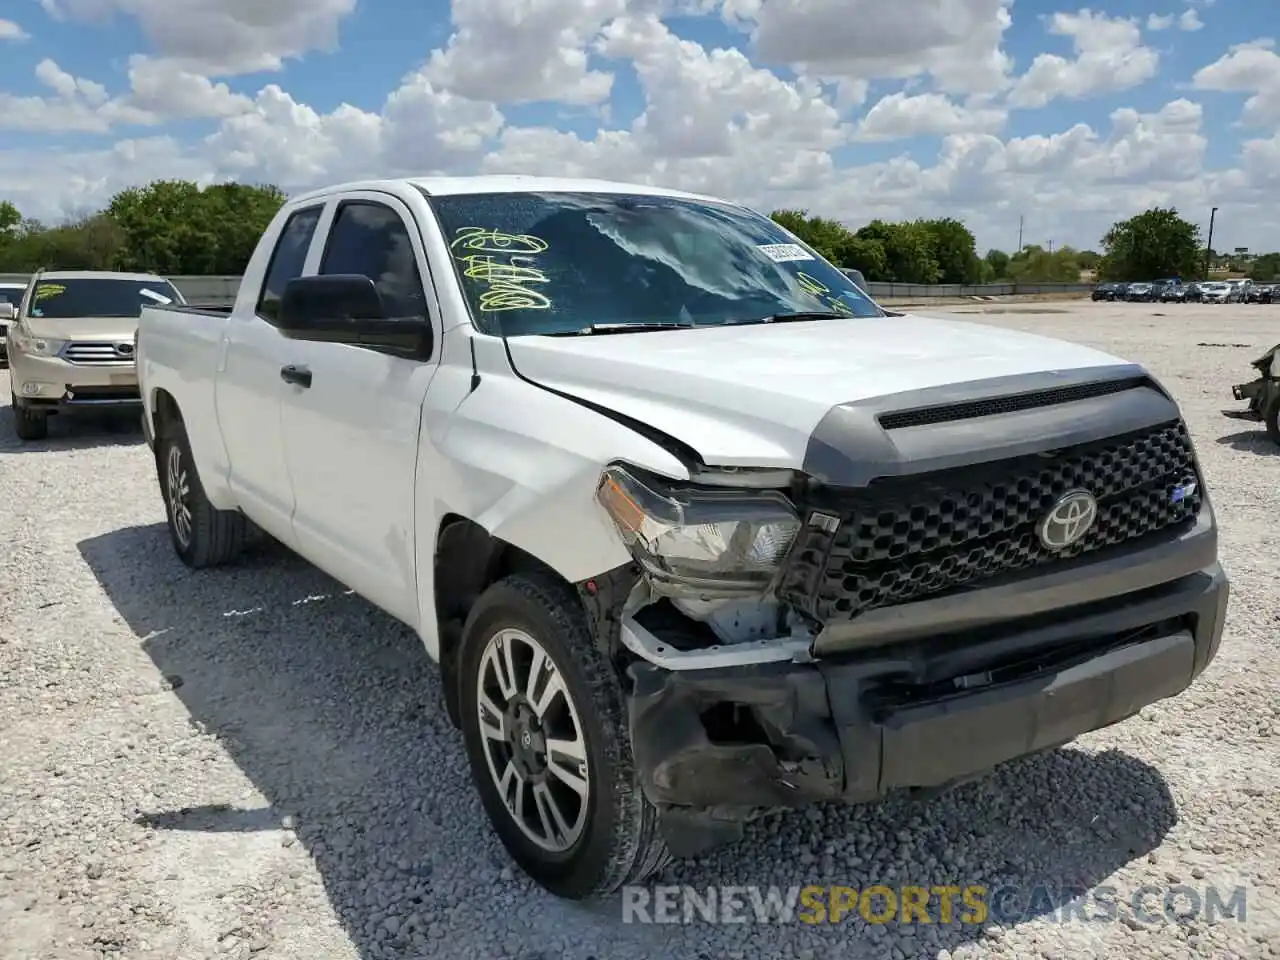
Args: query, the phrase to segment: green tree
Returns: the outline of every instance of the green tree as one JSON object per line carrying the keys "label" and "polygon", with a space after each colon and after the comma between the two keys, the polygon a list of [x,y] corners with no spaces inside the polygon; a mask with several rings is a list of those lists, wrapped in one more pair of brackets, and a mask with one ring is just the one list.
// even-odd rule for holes
{"label": "green tree", "polygon": [[840,252],[840,266],[860,270],[867,281],[882,281],[887,279],[889,275],[888,257],[884,245],[878,240],[862,238],[850,235],[842,246]]}
{"label": "green tree", "polygon": [[1251,275],[1253,279],[1261,281],[1273,281],[1280,280],[1280,253],[1273,252],[1258,256],[1253,264]]}
{"label": "green tree", "polygon": [[1102,239],[1104,254],[1099,266],[1099,273],[1104,279],[1121,280],[1148,280],[1170,276],[1199,277],[1203,267],[1198,226],[1180,217],[1174,208],[1155,207],[1124,221],[1117,221]]}
{"label": "green tree", "polygon": [[1009,259],[1008,272],[1011,279],[1022,282],[1059,283],[1079,283],[1080,271],[1078,252],[1069,247],[1063,247],[1051,252],[1038,245],[1029,245]]}
{"label": "green tree", "polygon": [[129,188],[114,196],[105,212],[122,230],[124,241],[120,257],[122,268],[173,275],[194,274],[241,274],[259,238],[286,198],[278,188],[268,185],[223,184],[203,189],[189,181],[159,180],[142,187]]}
{"label": "green tree", "polygon": [[885,252],[888,275],[882,279],[903,283],[933,284],[938,282],[941,272],[932,250],[933,245],[931,235],[917,223],[892,223],[880,220],[874,220],[856,232],[854,236],[859,240],[879,242]]}
{"label": "green tree", "polygon": [[953,218],[918,220],[912,225],[927,238],[932,257],[938,268],[938,282],[950,284],[973,284],[979,282],[982,275],[974,236],[962,222]]}
{"label": "green tree", "polygon": [[989,277],[996,281],[1007,278],[1010,260],[1010,255],[1002,251],[994,248],[987,251],[984,259],[989,271]]}
{"label": "green tree", "polygon": [[1089,250],[1079,252],[1077,259],[1080,269],[1085,270],[1096,270],[1101,260],[1101,255],[1095,251]]}
{"label": "green tree", "polygon": [[818,217],[811,217],[805,210],[779,210],[770,215],[772,219],[815,250],[822,256],[838,266],[849,266],[841,261],[841,250],[851,237],[849,231],[839,221]]}
{"label": "green tree", "polygon": [[22,222],[22,217],[18,209],[10,201],[0,201],[0,243],[13,238]]}

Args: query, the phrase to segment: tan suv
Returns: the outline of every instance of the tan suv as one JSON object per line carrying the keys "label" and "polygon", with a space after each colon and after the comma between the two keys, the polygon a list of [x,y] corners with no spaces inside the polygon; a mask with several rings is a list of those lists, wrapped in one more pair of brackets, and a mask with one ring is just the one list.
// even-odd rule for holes
{"label": "tan suv", "polygon": [[149,303],[185,303],[179,291],[166,279],[153,275],[88,271],[48,271],[32,277],[8,333],[8,351],[15,431],[22,441],[45,438],[50,414],[83,409],[137,408],[140,404],[133,342],[142,305]]}

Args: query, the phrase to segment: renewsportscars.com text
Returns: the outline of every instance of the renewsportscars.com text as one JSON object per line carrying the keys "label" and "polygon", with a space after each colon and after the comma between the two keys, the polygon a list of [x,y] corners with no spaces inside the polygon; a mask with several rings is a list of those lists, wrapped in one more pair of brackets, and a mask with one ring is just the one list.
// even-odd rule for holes
{"label": "renewsportscars.com text", "polygon": [[859,888],[831,885],[689,887],[685,886],[624,886],[621,897],[624,923],[690,924],[694,923],[833,924],[860,919],[873,924],[1012,924],[1035,918],[1054,919],[1062,923],[1103,923],[1116,921],[1124,913],[1149,926],[1185,922],[1192,918],[1246,920],[1246,891],[1241,886],[1223,890],[1211,885],[1199,889],[1184,885],[1144,886],[1128,891],[1106,886],[1083,888],[1044,885],[996,887],[940,884],[899,886],[875,885]]}

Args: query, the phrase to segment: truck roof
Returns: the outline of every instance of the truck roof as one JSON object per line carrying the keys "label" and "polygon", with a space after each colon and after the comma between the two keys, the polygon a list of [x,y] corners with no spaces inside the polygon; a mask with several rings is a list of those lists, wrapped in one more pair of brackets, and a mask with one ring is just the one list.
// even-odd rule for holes
{"label": "truck roof", "polygon": [[725,202],[719,198],[644,184],[585,178],[544,177],[512,174],[442,177],[412,177],[351,182],[338,184],[308,192],[291,198],[292,202],[314,199],[336,193],[360,190],[376,190],[394,186],[413,186],[433,196],[488,193],[569,192],[619,193],[668,197],[717,202]]}
{"label": "truck roof", "polygon": [[161,282],[168,282],[165,278],[154,274],[107,271],[98,271],[86,270],[80,271],[69,270],[65,271],[46,271],[40,274],[39,278],[42,282],[52,280],[95,279],[104,279]]}

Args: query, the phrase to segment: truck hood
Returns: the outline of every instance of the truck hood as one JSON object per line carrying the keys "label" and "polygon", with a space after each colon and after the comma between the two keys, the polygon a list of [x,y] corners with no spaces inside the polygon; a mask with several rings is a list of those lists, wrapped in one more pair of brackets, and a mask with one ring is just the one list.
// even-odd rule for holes
{"label": "truck hood", "polygon": [[52,318],[28,316],[22,322],[37,337],[66,340],[115,342],[132,340],[139,322],[137,317],[100,317]]}
{"label": "truck hood", "polygon": [[574,337],[513,337],[506,342],[516,372],[530,381],[654,427],[697,451],[707,464],[800,468],[813,430],[832,406],[976,380],[1132,364],[1097,350],[1069,342],[991,326],[905,314],[891,317],[838,319],[770,325],[727,326]]}

